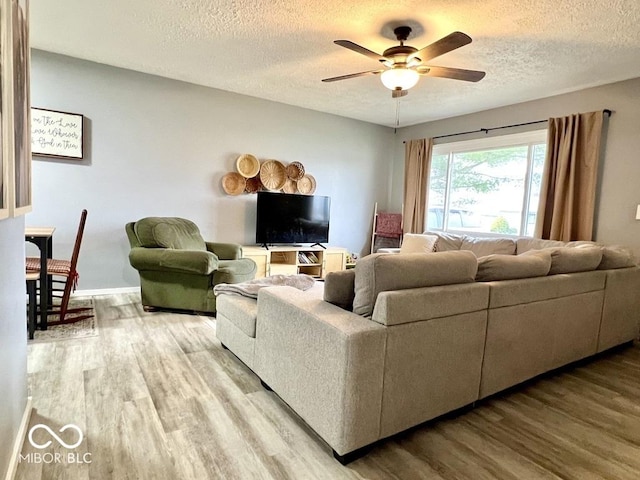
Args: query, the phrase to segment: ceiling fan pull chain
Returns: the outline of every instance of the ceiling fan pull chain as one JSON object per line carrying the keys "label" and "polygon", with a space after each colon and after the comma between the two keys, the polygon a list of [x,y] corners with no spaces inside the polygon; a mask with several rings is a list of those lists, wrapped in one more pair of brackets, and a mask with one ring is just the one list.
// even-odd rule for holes
{"label": "ceiling fan pull chain", "polygon": [[399,126],[399,113],[400,97],[396,98],[396,112],[395,127],[398,128]]}

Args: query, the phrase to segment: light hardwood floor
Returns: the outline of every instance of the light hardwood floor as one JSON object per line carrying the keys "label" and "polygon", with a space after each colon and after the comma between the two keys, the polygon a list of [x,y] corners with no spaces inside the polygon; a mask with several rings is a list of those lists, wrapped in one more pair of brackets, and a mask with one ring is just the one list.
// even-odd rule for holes
{"label": "light hardwood floor", "polygon": [[[429,424],[382,443],[362,458],[344,467],[332,458],[330,449],[272,393],[263,389],[257,377],[215,340],[215,320],[200,316],[143,312],[136,294],[95,297],[100,336],[90,338],[29,345],[29,382],[35,410],[30,424],[45,423],[55,432],[68,423],[79,425],[86,437],[79,447],[67,451],[55,441],[45,450],[37,450],[25,442],[23,457],[36,452],[59,453],[64,461],[47,463],[23,460],[19,466],[16,479],[337,479],[640,479],[640,348],[639,344],[551,377],[545,377],[484,402],[464,414]],[[53,438],[41,429],[34,438],[41,443]],[[69,463],[68,452],[92,463]],[[73,443],[70,430],[60,436]]]}

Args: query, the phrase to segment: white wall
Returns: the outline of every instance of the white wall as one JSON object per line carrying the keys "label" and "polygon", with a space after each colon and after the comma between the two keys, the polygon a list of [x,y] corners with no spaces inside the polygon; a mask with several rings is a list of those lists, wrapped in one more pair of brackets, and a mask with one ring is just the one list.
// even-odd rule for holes
{"label": "white wall", "polygon": [[330,243],[357,252],[365,248],[369,237],[374,202],[385,205],[389,192],[394,137],[391,129],[345,118],[98,64],[40,51],[32,51],[32,106],[85,114],[87,123],[86,159],[82,161],[58,160],[33,157],[33,212],[27,216],[27,225],[55,225],[54,250],[56,256],[70,256],[81,208],[88,208],[87,227],[79,262],[80,290],[139,285],[137,274],[128,264],[129,247],[124,230],[125,223],[147,216],[182,216],[196,221],[206,239],[255,244],[255,195],[226,196],[221,187],[222,174],[233,170],[238,154],[251,153],[262,159],[274,158],[285,162],[300,161],[317,180],[317,195],[329,195],[332,201]]}
{"label": "white wall", "polygon": [[10,462],[13,447],[26,404],[27,398],[27,333],[26,329],[24,259],[25,252],[24,227],[24,217],[0,220],[0,390],[0,478],[4,478]]}
{"label": "white wall", "polygon": [[[631,246],[640,259],[640,221],[635,220],[636,207],[640,202],[640,135],[637,130],[640,123],[640,78],[548,98],[481,112],[403,128],[398,131],[395,148],[395,163],[391,191],[390,207],[397,208],[402,202],[404,163],[404,148],[402,141],[513,124],[517,124],[575,113],[609,109],[614,112],[608,122],[604,155],[601,159],[601,173],[596,210],[595,240],[605,243]],[[523,128],[494,131],[493,135],[536,129],[545,126],[540,124]],[[463,140],[485,135],[477,134],[454,137],[435,141],[440,142]]]}

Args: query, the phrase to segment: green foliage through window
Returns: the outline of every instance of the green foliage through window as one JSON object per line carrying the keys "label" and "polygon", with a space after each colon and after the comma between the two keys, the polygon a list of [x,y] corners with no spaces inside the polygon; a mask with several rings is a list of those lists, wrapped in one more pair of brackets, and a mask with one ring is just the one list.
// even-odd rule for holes
{"label": "green foliage through window", "polygon": [[546,148],[545,141],[546,132],[529,133],[435,146],[432,158],[429,187],[427,224],[429,229],[454,230],[532,236],[534,228]]}

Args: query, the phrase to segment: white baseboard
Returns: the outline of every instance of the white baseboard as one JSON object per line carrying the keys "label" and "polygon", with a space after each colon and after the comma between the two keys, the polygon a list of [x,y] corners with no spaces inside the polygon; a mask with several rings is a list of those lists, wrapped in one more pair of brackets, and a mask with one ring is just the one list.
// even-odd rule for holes
{"label": "white baseboard", "polygon": [[136,293],[140,293],[140,287],[119,287],[117,288],[96,289],[90,290],[77,290],[71,295],[76,297],[85,296],[93,296],[110,295],[117,294]]}
{"label": "white baseboard", "polygon": [[10,480],[14,479],[18,464],[18,459],[21,452],[24,441],[26,437],[32,411],[32,398],[30,395],[27,400],[20,426],[16,437],[8,470],[7,471],[5,479]]}

